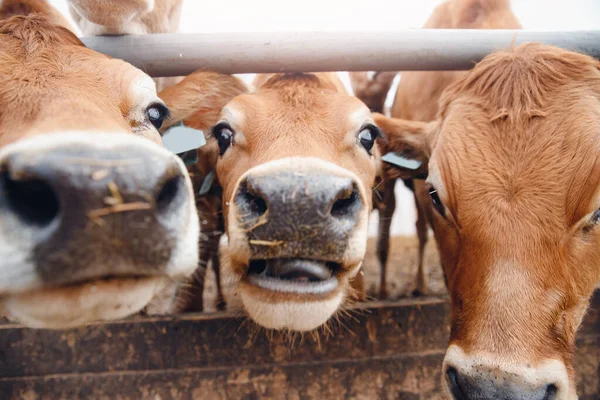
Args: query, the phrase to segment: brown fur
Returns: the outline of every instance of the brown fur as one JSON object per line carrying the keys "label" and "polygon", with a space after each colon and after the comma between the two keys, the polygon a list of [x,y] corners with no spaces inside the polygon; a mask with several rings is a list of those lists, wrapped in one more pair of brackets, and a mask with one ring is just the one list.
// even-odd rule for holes
{"label": "brown fur", "polygon": [[[509,0],[448,0],[437,7],[423,27],[430,29],[520,29],[521,25],[512,12]],[[464,71],[431,71],[427,72],[403,72],[399,84],[391,112],[391,116],[408,120],[423,121],[430,121],[435,118],[437,111],[437,103],[446,87],[464,75]],[[418,216],[416,226],[419,239],[419,260],[415,294],[426,294],[428,289],[423,263],[423,257],[428,235],[428,227],[432,224],[430,200],[428,193],[420,179],[407,184],[413,190]],[[385,189],[382,197],[388,200],[383,202],[386,206],[380,210],[380,230],[378,244],[378,253],[383,277],[385,276],[386,262],[389,249],[389,227],[395,208],[393,189],[394,184],[382,185]],[[391,165],[384,165],[382,171],[384,181],[402,178],[401,173]],[[385,297],[387,293],[385,279],[381,279],[380,296]]]}
{"label": "brown fur", "polygon": [[[430,180],[436,185],[446,209],[446,218],[434,211],[435,232],[452,299],[452,322],[451,343],[459,346],[468,354],[490,353],[495,356],[534,366],[546,360],[557,359],[565,364],[573,386],[572,354],[575,346],[575,335],[589,298],[600,276],[600,230],[590,217],[598,207],[600,168],[597,155],[600,124],[600,63],[590,57],[539,44],[528,44],[486,57],[473,71],[448,88],[441,100],[438,121],[425,126],[421,134],[428,142],[402,141],[406,133],[403,120],[396,120],[394,129],[388,124],[389,134],[417,153],[424,142],[422,157],[429,153]],[[377,116],[378,122],[384,122],[385,117]]]}
{"label": "brown fur", "polygon": [[0,19],[3,19],[18,15],[26,16],[30,14],[39,13],[45,16],[56,25],[60,25],[74,32],[73,28],[66,18],[56,9],[45,0],[5,0],[0,3]]}
{"label": "brown fur", "polygon": [[[107,57],[86,48],[74,34],[62,26],[53,25],[44,16],[34,15],[26,17],[19,16],[0,21],[0,79],[5,83],[0,86],[0,99],[2,106],[0,117],[0,145],[5,145],[28,135],[60,129],[90,129],[95,126],[110,130],[111,126],[118,131],[131,131],[130,123],[138,125],[137,121],[128,121],[123,117],[127,113],[119,105],[131,104],[129,87],[133,79],[144,74],[125,62]],[[159,134],[150,126],[140,126],[139,133],[160,142]],[[106,84],[96,85],[99,78]],[[83,92],[80,87],[87,87]]]}

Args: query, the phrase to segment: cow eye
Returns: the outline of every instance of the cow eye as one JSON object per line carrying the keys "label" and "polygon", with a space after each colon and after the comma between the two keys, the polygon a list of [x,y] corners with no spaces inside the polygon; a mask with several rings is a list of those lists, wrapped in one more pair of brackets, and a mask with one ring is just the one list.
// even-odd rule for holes
{"label": "cow eye", "polygon": [[161,104],[153,104],[146,109],[146,116],[150,122],[157,130],[161,128],[165,118],[169,117],[169,111],[167,107]]}
{"label": "cow eye", "polygon": [[228,124],[224,123],[220,123],[213,128],[212,133],[217,140],[219,147],[219,152],[221,156],[225,153],[230,146],[234,144],[234,133],[232,128]]}
{"label": "cow eye", "polygon": [[373,125],[369,125],[362,128],[358,134],[358,138],[361,144],[370,155],[376,139],[379,135],[379,129]]}
{"label": "cow eye", "polygon": [[436,189],[434,187],[430,187],[428,191],[432,201],[433,206],[440,215],[443,216],[445,215],[445,209],[443,204],[440,199]]}
{"label": "cow eye", "polygon": [[594,227],[600,223],[600,209],[594,212],[591,217],[588,223],[583,229],[585,233],[587,233],[591,231]]}
{"label": "cow eye", "polygon": [[598,210],[596,210],[592,216],[591,221],[592,223],[597,224],[600,222],[600,209]]}

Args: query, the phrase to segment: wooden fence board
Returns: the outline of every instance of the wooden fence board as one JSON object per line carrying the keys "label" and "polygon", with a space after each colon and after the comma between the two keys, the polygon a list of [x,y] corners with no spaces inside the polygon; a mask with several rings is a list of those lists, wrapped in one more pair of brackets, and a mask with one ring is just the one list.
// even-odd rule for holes
{"label": "wooden fence board", "polygon": [[113,371],[170,369],[209,367],[225,367],[296,362],[333,361],[339,359],[379,357],[412,352],[438,350],[444,346],[448,336],[447,303],[440,300],[410,302],[399,307],[397,303],[380,303],[370,307],[357,310],[352,318],[342,318],[344,324],[332,327],[333,336],[327,337],[325,333],[320,334],[320,347],[310,335],[302,341],[296,339],[291,350],[286,335],[274,335],[271,339],[252,324],[223,315],[193,315],[175,319],[164,318],[94,325],[64,332],[15,328],[0,329],[0,377],[41,375],[76,372],[83,373]]}
{"label": "wooden fence board", "polygon": [[[291,344],[284,336],[269,337],[244,321],[225,314],[200,314],[169,318],[140,319],[98,324],[63,332],[27,329],[16,325],[0,326],[0,399],[161,399],[335,399],[441,399],[441,363],[447,342],[449,305],[442,299],[424,299],[363,304],[344,324],[333,328],[333,336],[321,336],[320,343],[309,337]],[[576,362],[580,400],[599,399],[600,390],[600,293],[596,293],[579,335]]]}

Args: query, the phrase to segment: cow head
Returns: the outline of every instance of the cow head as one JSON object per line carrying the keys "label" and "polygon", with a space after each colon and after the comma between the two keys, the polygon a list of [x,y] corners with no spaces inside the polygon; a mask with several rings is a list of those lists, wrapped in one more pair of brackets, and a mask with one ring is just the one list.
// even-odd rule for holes
{"label": "cow head", "polygon": [[445,385],[456,399],[576,399],[572,360],[576,332],[600,274],[600,162],[597,155],[600,150],[600,74],[597,61],[589,57],[548,46],[529,44],[488,56],[463,78],[448,88],[442,98],[437,120],[428,124],[391,119],[378,115],[375,120],[389,138],[382,151],[392,150],[424,162],[428,169],[427,183],[434,215],[435,236],[438,242],[452,300],[452,324],[450,344],[444,363]]}

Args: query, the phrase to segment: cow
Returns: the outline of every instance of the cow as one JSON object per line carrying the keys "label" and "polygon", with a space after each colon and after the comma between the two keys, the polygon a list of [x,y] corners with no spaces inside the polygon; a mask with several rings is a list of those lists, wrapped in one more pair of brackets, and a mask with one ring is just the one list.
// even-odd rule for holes
{"label": "cow", "polygon": [[530,43],[490,55],[446,89],[440,100],[437,118],[429,123],[375,116],[375,121],[389,139],[381,145],[384,151],[392,150],[424,163],[436,238],[451,297],[451,336],[443,367],[445,386],[454,399],[577,399],[573,363],[576,333],[600,275],[598,182],[600,178],[599,146],[600,114],[600,63],[591,57],[545,45]]}
{"label": "cow", "polygon": [[[511,9],[509,0],[447,0],[436,8],[423,27],[427,29],[521,29],[521,25]],[[465,71],[412,71],[402,73],[391,111],[391,116],[410,120],[431,121],[436,117],[438,99],[446,87],[464,75]],[[379,229],[377,243],[377,254],[381,272],[379,297],[384,298],[388,296],[386,281],[387,260],[389,255],[390,231],[391,224],[396,205],[394,189],[396,179],[402,179],[402,171],[392,165],[384,163],[382,167],[382,184],[377,187],[382,191],[380,204],[377,208],[379,212]],[[428,295],[427,274],[424,267],[424,252],[428,237],[428,229],[432,223],[429,196],[424,188],[423,179],[403,179],[405,185],[413,191],[417,213],[416,229],[419,242],[417,275],[414,295]],[[364,73],[352,74],[355,94],[376,112],[383,113],[383,105],[392,81],[392,74],[379,72],[370,81]]]}
{"label": "cow", "polygon": [[[198,163],[189,167],[194,189],[199,219],[203,227],[203,233],[200,237],[200,257],[198,269],[194,273],[192,279],[181,286],[180,282],[175,283],[169,287],[161,297],[152,302],[145,311],[149,314],[168,314],[184,312],[203,311],[205,307],[203,302],[206,268],[210,265],[215,272],[217,292],[216,308],[222,311],[226,307],[221,284],[218,251],[219,239],[224,229],[220,206],[221,205],[220,186],[215,178],[214,166],[217,154],[215,141],[209,139],[207,146],[198,150]],[[103,35],[134,34],[174,33],[179,31],[182,0],[68,0],[70,13],[84,35],[88,36]],[[182,81],[183,77],[155,78],[159,96],[170,108],[176,101],[180,107],[163,126],[163,131],[178,122],[184,122],[207,133],[211,126],[215,124],[218,112],[230,99],[249,90],[242,81],[235,77],[200,70],[189,76],[185,82],[175,88],[173,86]]]}
{"label": "cow", "polygon": [[375,141],[380,131],[373,123],[369,109],[358,99],[345,93],[331,73],[315,74],[277,74],[257,79],[255,92],[237,96],[225,106],[212,133],[218,145],[217,175],[223,191],[223,211],[226,233],[222,238],[222,268],[235,284],[245,310],[254,321],[265,328],[296,331],[310,331],[321,326],[353,296],[351,282],[359,272],[366,249],[368,217],[371,207],[371,190],[376,174]]}
{"label": "cow", "polygon": [[[205,81],[201,79],[193,79],[194,73],[183,81],[163,91],[159,95],[173,111],[169,123],[172,124],[185,119],[185,125],[197,129],[207,131],[206,125],[192,114],[204,114],[199,104],[202,97],[198,94],[206,91],[200,89]],[[203,221],[203,226],[216,227],[212,221],[219,217],[217,228],[207,239],[206,246],[202,247],[201,251],[213,258],[213,265],[219,263],[219,238],[225,229],[222,214],[214,212]],[[206,156],[202,158],[202,162],[194,167],[202,170],[192,170],[192,182],[195,176],[204,177],[207,171],[215,170],[219,153],[218,139],[213,135],[208,138],[208,144],[203,150]],[[221,210],[222,196],[222,189],[217,176],[210,192],[198,199],[202,201],[206,210],[211,209],[205,205],[210,201],[213,210]],[[176,291],[168,294],[172,300],[165,302],[169,304],[177,304],[186,303],[185,298],[190,296],[194,298],[197,305],[201,305],[201,287],[193,287],[185,291]],[[350,281],[351,287],[348,301],[362,301],[365,297],[363,275],[361,271]],[[348,95],[345,87],[337,73],[318,73],[319,79],[338,93]],[[257,74],[252,84],[253,90],[258,90],[272,78],[274,74]],[[227,96],[219,95],[222,99],[244,90],[231,82]],[[217,304],[223,304],[222,294],[218,292]],[[216,124],[218,115],[214,115],[209,118],[204,118],[204,122],[213,118]],[[219,269],[216,269],[217,275],[219,281]],[[203,217],[200,207],[201,221]],[[192,307],[188,307],[185,311],[189,311]],[[228,271],[227,276],[233,275]]]}
{"label": "cow", "polygon": [[160,146],[162,140],[158,130],[170,112],[156,93],[152,79],[128,63],[105,56],[86,48],[78,38],[65,27],[53,24],[42,14],[4,18],[0,20],[0,206],[0,305],[8,316],[32,327],[63,328],[83,324],[93,320],[109,320],[132,314],[144,307],[168,282],[189,276],[197,266],[199,229],[190,178],[181,160]]}

